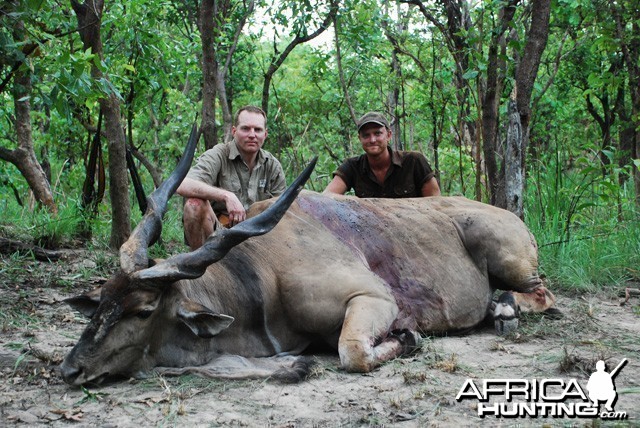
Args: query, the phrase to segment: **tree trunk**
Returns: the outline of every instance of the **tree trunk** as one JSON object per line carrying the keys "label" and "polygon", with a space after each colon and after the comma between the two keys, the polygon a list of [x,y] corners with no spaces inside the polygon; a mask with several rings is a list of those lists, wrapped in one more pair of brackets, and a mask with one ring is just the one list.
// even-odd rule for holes
{"label": "tree trunk", "polygon": [[223,142],[231,141],[232,136],[233,117],[231,103],[227,95],[226,80],[227,68],[218,68],[217,71],[216,85],[218,98],[220,102],[220,106],[222,110],[224,136]]}
{"label": "tree trunk", "polygon": [[[610,162],[604,151],[611,146],[611,130],[615,120],[616,110],[610,105],[606,87],[601,96],[593,96],[600,101],[600,109],[593,105],[590,94],[586,96],[587,111],[588,111],[599,126],[601,131],[601,140],[599,154],[599,158],[603,178],[607,173],[606,167]],[[603,114],[599,114],[601,110]]]}
{"label": "tree trunk", "polygon": [[[203,0],[199,10],[198,25],[202,44],[203,56],[202,64],[203,76],[203,109],[202,130],[207,149],[218,143],[215,119],[215,100],[218,96],[223,117],[224,141],[230,140],[233,117],[231,103],[227,95],[226,80],[239,39],[247,19],[254,9],[256,0],[250,0],[243,3],[244,10],[239,18],[235,18],[239,4],[233,4],[229,2],[219,2],[212,0]],[[225,28],[230,25],[236,25],[233,36],[228,42]],[[217,59],[226,53],[226,58],[223,64]]]}
{"label": "tree trunk", "polygon": [[[358,117],[353,106],[350,95],[342,64],[342,60],[339,25],[339,17],[335,14],[333,23],[334,27],[334,35],[336,58],[336,62],[341,86],[347,107],[348,107],[350,115],[354,125],[357,123]],[[263,105],[264,103],[264,93],[263,95]],[[268,100],[268,93],[267,98]]]}
{"label": "tree trunk", "polygon": [[[491,197],[491,203],[501,207],[507,207],[504,175],[505,167],[504,162],[500,165],[498,160],[503,159],[504,149],[500,146],[499,133],[499,109],[506,77],[505,72],[507,68],[503,58],[507,58],[506,34],[511,27],[519,0],[508,0],[503,2],[497,26],[492,32],[493,36],[489,50],[487,65],[487,77],[485,86],[479,78],[478,95],[480,102],[484,159]],[[470,89],[468,76],[470,59],[469,55],[474,49],[469,39],[464,36],[473,25],[470,21],[467,2],[460,0],[443,0],[439,2],[443,7],[447,20],[446,25],[441,23],[422,0],[399,0],[400,2],[416,5],[427,20],[435,25],[444,35],[447,48],[454,58],[456,65],[455,73],[459,111],[460,134],[463,138],[468,136],[470,141],[476,141],[476,128],[471,120],[469,98]],[[549,28],[550,0],[531,0],[531,21],[526,37],[526,43],[522,57],[515,74],[516,102],[522,128],[522,146],[519,151],[521,158],[521,167],[524,175],[526,148],[528,144],[531,109],[530,105],[532,92],[542,54],[546,46]],[[474,158],[479,168],[483,160],[478,152]]]}
{"label": "tree trunk", "polygon": [[[516,120],[510,117],[507,125],[511,134],[507,146],[509,154],[505,152],[502,165],[499,169],[496,155],[503,154],[498,144],[499,104],[505,76],[498,76],[497,72],[502,62],[499,58],[506,55],[498,55],[498,48],[506,45],[505,33],[513,20],[517,0],[511,0],[502,11],[500,29],[490,47],[486,93],[483,99],[483,119],[484,151],[491,193],[491,204],[508,209],[512,207],[517,215],[521,216],[525,182],[524,177],[526,166],[525,154],[528,146],[531,110],[530,106],[533,89],[542,55],[546,46],[549,30],[550,0],[532,0],[531,22],[526,37],[525,47],[515,74],[515,106],[509,105],[510,111],[520,115],[520,134],[514,130],[518,127]],[[512,169],[515,163],[522,170],[517,175]],[[519,156],[517,160],[508,156]],[[516,134],[521,136],[517,139],[513,139]],[[514,148],[513,144],[521,144]]]}
{"label": "tree trunk", "polygon": [[522,127],[524,132],[523,137],[525,144],[523,155],[526,151],[526,147],[529,137],[529,127],[531,112],[530,104],[534,85],[537,75],[542,55],[546,47],[549,33],[549,25],[551,0],[532,0],[531,20],[523,55],[516,72],[517,98],[517,106],[520,116]]}
{"label": "tree trunk", "polygon": [[[121,120],[120,105],[116,95],[112,92],[102,96],[99,101],[104,116],[105,134],[108,143],[110,199],[112,212],[110,247],[117,250],[131,234],[131,212],[129,200],[128,178],[126,160],[126,142]],[[98,58],[103,59],[103,53],[100,29],[104,0],[87,0],[81,4],[75,0],[70,1],[77,16],[78,22],[78,31],[83,42],[85,49],[90,49]],[[92,65],[92,75],[94,79],[108,79],[97,66]]]}
{"label": "tree trunk", "polygon": [[[102,160],[101,134],[102,130],[102,120],[103,116],[100,112],[98,121],[97,130],[88,144],[87,155],[85,161],[85,178],[81,201],[81,207],[84,213],[82,226],[78,232],[78,236],[86,240],[91,239],[92,235],[91,223],[98,213],[98,204],[102,201],[104,189],[104,164]],[[98,179],[98,190],[97,192],[95,184],[96,178]]]}
{"label": "tree trunk", "polygon": [[201,128],[206,149],[212,148],[217,142],[216,113],[215,105],[216,103],[216,83],[218,74],[217,72],[218,64],[215,55],[214,26],[214,0],[203,0],[200,7],[199,16],[199,26],[202,49],[202,71],[203,75],[202,98],[202,123]]}
{"label": "tree trunk", "polygon": [[[436,24],[435,18],[428,19],[437,26],[445,37],[447,47],[454,59],[456,64],[455,69],[456,99],[458,107],[457,120],[459,131],[457,144],[461,147],[471,147],[475,164],[476,176],[476,184],[482,183],[483,168],[486,164],[482,155],[486,153],[481,151],[481,139],[479,134],[482,132],[472,118],[472,88],[469,80],[464,76],[469,70],[470,54],[475,48],[464,35],[468,33],[473,26],[470,16],[467,2],[458,0],[441,0],[447,20],[446,26]],[[481,194],[476,187],[476,199],[481,201]],[[425,16],[426,7],[422,4],[420,8]],[[477,95],[482,98],[481,94]]]}
{"label": "tree trunk", "polygon": [[155,188],[159,187],[163,180],[161,170],[156,167],[149,159],[134,146],[130,146],[130,149],[133,156],[135,158],[145,167],[151,176]]}
{"label": "tree trunk", "polygon": [[391,117],[392,143],[392,147],[396,150],[404,150],[401,138],[401,133],[399,107],[399,103],[400,91],[399,87],[401,80],[401,74],[400,63],[398,57],[398,53],[395,48],[392,53],[391,64],[391,73],[395,76],[391,79],[392,86],[389,90],[387,97],[387,106],[388,112]]}
{"label": "tree trunk", "polygon": [[523,137],[520,117],[515,100],[511,99],[508,105],[508,125],[506,138],[505,159],[505,187],[506,209],[512,212],[522,219],[523,217],[523,197],[522,190],[524,187],[523,170],[522,163]]}
{"label": "tree trunk", "polygon": [[[495,30],[489,47],[486,84],[484,92],[481,97],[482,101],[481,114],[482,120],[483,150],[489,186],[491,204],[503,208],[507,206],[506,188],[504,172],[504,153],[499,140],[499,126],[500,122],[499,113],[500,102],[504,86],[506,67],[505,59],[506,53],[506,35],[515,14],[517,0],[510,0],[503,8],[500,13],[499,27]],[[499,159],[503,159],[503,164],[499,165]]]}
{"label": "tree trunk", "polygon": [[[387,24],[383,25],[386,37],[390,40],[393,47],[391,58],[390,70],[393,77],[391,80],[392,84],[387,97],[387,108],[392,119],[391,127],[393,132],[392,135],[392,141],[393,147],[397,150],[406,150],[401,137],[401,122],[404,118],[400,111],[400,90],[403,80],[401,64],[399,58],[399,50],[396,43],[394,43],[392,34],[391,36]],[[396,34],[401,34],[407,30],[407,26],[404,21],[407,18],[402,15],[399,3],[396,3],[396,12],[398,19],[394,32]],[[385,10],[386,14],[389,14],[388,10]],[[384,6],[388,6],[387,1]]]}
{"label": "tree trunk", "polygon": [[[531,113],[531,102],[532,94],[542,56],[548,42],[551,0],[533,0],[531,4],[531,22],[527,33],[525,46],[522,58],[516,70],[516,100],[522,128],[522,147],[520,151],[522,174],[526,174],[526,157],[529,141]],[[523,195],[526,181],[522,179],[522,187],[519,194]]]}
{"label": "tree trunk", "polygon": [[495,37],[489,49],[486,85],[482,99],[481,111],[483,142],[482,146],[484,155],[486,171],[489,185],[490,203],[493,205],[504,207],[504,198],[501,198],[501,181],[499,173],[498,158],[501,154],[498,151],[498,131],[500,98],[504,76],[499,77],[498,68],[499,57],[498,50],[500,42],[499,37]]}
{"label": "tree trunk", "polygon": [[[13,150],[0,147],[0,158],[15,165],[26,180],[37,201],[43,205],[53,214],[57,214],[57,207],[55,203],[49,182],[43,169],[37,160],[34,150],[32,136],[30,97],[32,91],[30,67],[16,67],[13,77],[13,89],[12,94],[14,101],[17,148]],[[17,19],[13,28],[13,36],[15,41],[23,41],[25,37],[24,23]]]}

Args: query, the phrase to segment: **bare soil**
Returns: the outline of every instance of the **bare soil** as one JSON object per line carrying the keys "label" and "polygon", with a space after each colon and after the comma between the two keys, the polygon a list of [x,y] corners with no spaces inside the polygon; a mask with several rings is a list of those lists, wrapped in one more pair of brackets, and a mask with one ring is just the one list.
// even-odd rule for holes
{"label": "bare soil", "polygon": [[[283,385],[268,381],[220,381],[189,376],[123,380],[86,388],[73,388],[63,383],[57,371],[57,366],[79,337],[86,321],[63,303],[63,299],[87,290],[103,279],[99,272],[108,272],[113,256],[82,252],[71,252],[56,263],[38,262],[29,257],[0,256],[0,426],[67,426],[136,427],[159,426],[263,426],[286,427],[390,426],[405,427],[443,426],[639,426],[640,417],[640,298],[632,297],[625,305],[614,287],[592,295],[559,295],[558,306],[565,316],[559,320],[532,314],[522,319],[519,333],[508,337],[497,337],[489,326],[464,336],[426,338],[419,352],[409,357],[395,360],[366,375],[344,373],[340,368],[337,355],[325,352],[314,355],[317,365],[310,379],[297,385]],[[466,379],[476,380],[505,378],[528,379],[575,379],[584,387],[598,360],[606,360],[609,371],[624,358],[630,360],[614,379],[618,396],[614,410],[628,414],[626,421],[610,422],[593,419],[547,417],[511,419],[478,416],[478,401],[473,399],[455,400]]]}

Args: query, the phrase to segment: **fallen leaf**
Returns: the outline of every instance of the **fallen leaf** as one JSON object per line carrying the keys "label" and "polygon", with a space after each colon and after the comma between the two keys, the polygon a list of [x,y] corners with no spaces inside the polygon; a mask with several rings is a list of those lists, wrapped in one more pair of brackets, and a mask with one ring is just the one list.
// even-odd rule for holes
{"label": "fallen leaf", "polygon": [[82,421],[83,413],[78,409],[73,409],[69,410],[63,409],[56,409],[49,411],[52,413],[56,414],[61,415],[64,419],[72,421],[78,421],[76,422]]}

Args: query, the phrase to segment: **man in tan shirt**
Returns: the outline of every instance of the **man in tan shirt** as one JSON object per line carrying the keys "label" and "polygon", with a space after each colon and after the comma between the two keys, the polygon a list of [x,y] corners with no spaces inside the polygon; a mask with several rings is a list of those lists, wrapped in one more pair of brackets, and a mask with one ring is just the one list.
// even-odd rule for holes
{"label": "man in tan shirt", "polygon": [[237,111],[232,129],[233,140],[224,144],[219,144],[208,150],[199,158],[177,190],[178,194],[186,198],[184,208],[183,220],[186,240],[192,250],[200,247],[219,223],[230,226],[240,223],[246,219],[246,211],[252,203],[280,195],[286,188],[285,176],[281,164],[272,154],[262,148],[267,135],[266,116],[262,109],[252,106],[245,106]]}

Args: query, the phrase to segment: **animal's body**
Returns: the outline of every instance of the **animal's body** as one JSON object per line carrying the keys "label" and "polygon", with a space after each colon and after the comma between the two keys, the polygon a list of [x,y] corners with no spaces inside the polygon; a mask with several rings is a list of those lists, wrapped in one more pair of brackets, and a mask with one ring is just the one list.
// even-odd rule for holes
{"label": "animal's body", "polygon": [[[106,375],[142,376],[158,366],[168,373],[195,372],[222,377],[270,376],[279,368],[261,367],[255,361],[230,356],[269,357],[300,354],[312,341],[322,339],[337,349],[345,370],[365,372],[409,350],[419,333],[442,332],[466,329],[483,321],[490,306],[495,285],[542,298],[540,310],[553,304],[553,296],[544,289],[537,272],[537,250],[535,241],[522,222],[509,212],[463,198],[449,197],[406,199],[362,199],[303,192],[285,213],[286,206],[278,208],[285,217],[268,233],[248,239],[245,235],[233,242],[236,227],[211,238],[212,245],[198,253],[179,255],[149,267],[124,268],[129,264],[122,256],[124,272],[113,277],[100,289],[69,301],[93,319],[61,367],[64,379],[73,385],[101,379]],[[248,213],[256,220],[271,217],[276,205],[285,203],[269,201],[254,204]],[[283,378],[305,369],[293,363],[293,370],[278,371]],[[251,230],[253,219],[239,225]],[[292,201],[296,194],[281,197]]]}

